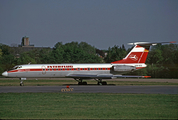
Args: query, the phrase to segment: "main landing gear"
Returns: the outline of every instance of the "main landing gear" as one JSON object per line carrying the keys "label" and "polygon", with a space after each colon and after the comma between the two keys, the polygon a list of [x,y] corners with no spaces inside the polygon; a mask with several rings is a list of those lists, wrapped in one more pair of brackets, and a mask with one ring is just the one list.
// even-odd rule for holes
{"label": "main landing gear", "polygon": [[[97,81],[97,85],[107,85],[107,82],[106,81],[102,81],[102,79],[94,79]],[[81,78],[77,79],[76,77],[75,79],[78,83],[78,85],[87,85],[87,82],[83,82]]]}
{"label": "main landing gear", "polygon": [[27,79],[25,78],[20,78],[20,86],[24,86],[24,85],[23,81]]}
{"label": "main landing gear", "polygon": [[102,79],[94,79],[98,82],[97,85],[107,85],[107,82],[106,81],[102,81]]}
{"label": "main landing gear", "polygon": [[78,78],[80,79],[75,78],[75,79],[78,83],[78,85],[87,85],[87,82],[82,82],[82,79]]}

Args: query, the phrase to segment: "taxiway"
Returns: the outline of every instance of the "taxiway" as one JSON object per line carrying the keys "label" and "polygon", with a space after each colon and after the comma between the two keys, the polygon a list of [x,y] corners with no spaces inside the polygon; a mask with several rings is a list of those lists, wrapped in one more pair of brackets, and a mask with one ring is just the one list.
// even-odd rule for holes
{"label": "taxiway", "polygon": [[16,86],[1,86],[0,89],[0,93],[37,93],[56,92],[63,93],[61,92],[70,93],[123,93],[146,94],[178,94],[178,86],[90,86],[86,85],[88,86],[71,86],[68,88],[65,87],[67,86],[22,86],[24,87]]}

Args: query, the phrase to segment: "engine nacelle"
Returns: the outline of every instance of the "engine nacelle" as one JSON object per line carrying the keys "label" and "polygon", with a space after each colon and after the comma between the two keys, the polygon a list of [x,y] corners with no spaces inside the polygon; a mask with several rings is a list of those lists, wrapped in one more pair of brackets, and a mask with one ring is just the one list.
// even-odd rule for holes
{"label": "engine nacelle", "polygon": [[128,71],[128,72],[136,70],[136,67],[135,66],[121,65],[114,65],[116,66],[112,66],[112,70],[116,72],[124,72]]}

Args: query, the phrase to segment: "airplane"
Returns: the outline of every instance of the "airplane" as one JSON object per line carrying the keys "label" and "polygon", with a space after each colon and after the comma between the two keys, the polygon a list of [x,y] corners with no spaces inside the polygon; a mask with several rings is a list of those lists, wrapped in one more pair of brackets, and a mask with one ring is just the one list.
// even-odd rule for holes
{"label": "airplane", "polygon": [[[23,81],[27,78],[43,78],[47,77],[47,78],[51,77],[58,78],[65,78],[63,77],[74,78],[78,83],[78,85],[87,85],[87,82],[83,82],[83,79],[92,79],[96,80],[98,85],[107,85],[107,81],[102,81],[102,79],[109,79],[121,77],[126,78],[147,78],[152,76],[136,76],[122,75],[122,74],[135,71],[146,67],[147,65],[145,64],[146,60],[149,50],[150,46],[155,45],[159,44],[158,43],[140,42],[136,42],[134,43],[128,43],[131,45],[135,45],[132,50],[128,53],[126,57],[121,60],[115,61],[110,63],[90,64],[61,64],[36,64],[18,65],[14,67],[10,70],[3,72],[2,75],[8,77],[15,77],[20,78],[20,86],[24,86],[24,85]],[[163,43],[175,43],[173,42],[160,42]]]}

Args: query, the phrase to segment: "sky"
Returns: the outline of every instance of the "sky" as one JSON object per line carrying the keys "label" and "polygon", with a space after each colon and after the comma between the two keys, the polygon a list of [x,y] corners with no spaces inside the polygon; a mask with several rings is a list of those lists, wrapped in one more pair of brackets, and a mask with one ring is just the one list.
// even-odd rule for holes
{"label": "sky", "polygon": [[35,45],[35,47],[53,47],[57,42],[68,43],[73,41],[78,42],[86,42],[91,45],[99,49],[107,50],[108,48],[116,45],[120,46],[123,44],[127,47],[127,43],[138,42],[159,42],[174,41],[178,42],[178,0],[0,0],[0,43],[8,45],[21,43],[22,37],[27,36],[29,37],[30,43]]}

